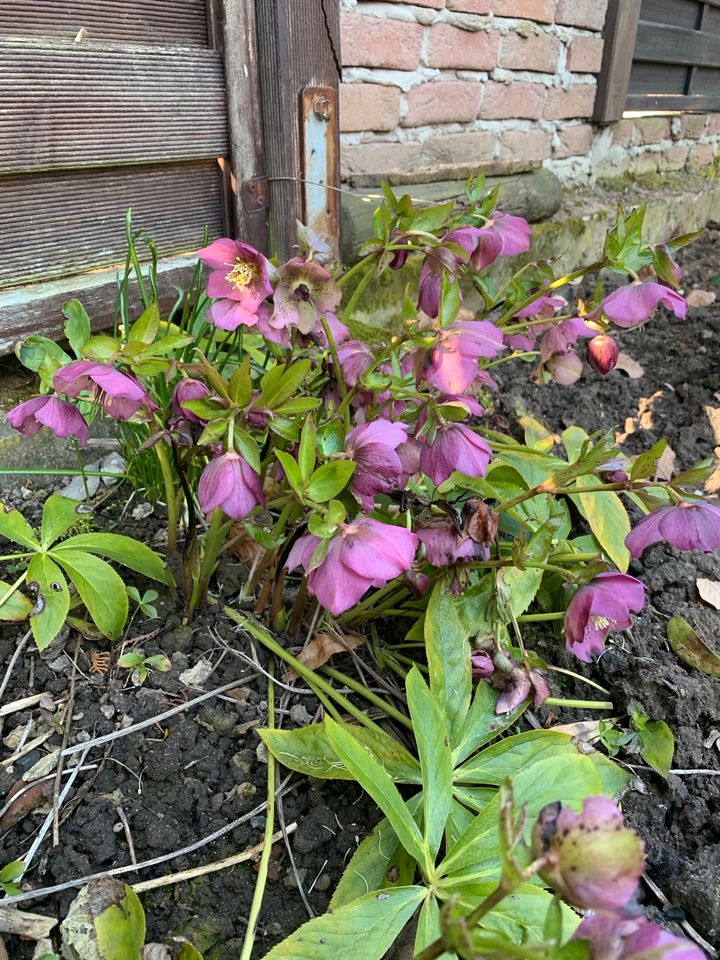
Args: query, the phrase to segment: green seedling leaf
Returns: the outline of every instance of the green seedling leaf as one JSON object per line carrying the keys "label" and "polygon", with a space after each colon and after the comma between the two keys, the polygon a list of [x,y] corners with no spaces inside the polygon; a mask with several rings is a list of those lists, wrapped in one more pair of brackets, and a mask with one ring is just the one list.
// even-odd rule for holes
{"label": "green seedling leaf", "polygon": [[500,692],[493,690],[487,683],[481,682],[477,685],[470,709],[463,725],[461,738],[453,751],[453,763],[455,767],[485,744],[497,737],[516,722],[527,707],[527,700],[509,714],[497,715],[495,709]]}
{"label": "green seedling leaf", "polygon": [[62,305],[62,312],[66,319],[64,326],[64,334],[75,354],[79,359],[82,349],[91,336],[91,324],[90,319],[81,302],[75,298]]}
{"label": "green seedling leaf", "polygon": [[416,666],[408,674],[406,680],[407,699],[419,756],[423,786],[423,834],[425,844],[434,860],[440,847],[452,802],[452,759],[448,729],[445,717],[437,700],[425,682]]}
{"label": "green seedling leaf", "polygon": [[674,736],[668,725],[663,721],[646,720],[638,730],[641,756],[653,769],[666,779],[669,775],[675,748]]}
{"label": "green seedling leaf", "polygon": [[67,583],[60,568],[48,555],[37,554],[32,557],[28,566],[27,584],[36,589],[36,600],[29,617],[32,633],[39,650],[45,649],[60,631],[70,608],[70,598]]}
{"label": "green seedling leaf", "polygon": [[339,460],[321,466],[313,472],[306,484],[305,489],[308,497],[317,503],[323,503],[336,497],[347,485],[355,470],[356,465],[353,461]]}
{"label": "green seedling leaf", "polygon": [[266,955],[265,960],[336,960],[341,956],[351,957],[355,960],[381,960],[426,895],[425,887],[409,886],[369,894],[339,908],[332,913],[325,914],[306,923]]}
{"label": "green seedling leaf", "polygon": [[430,677],[430,689],[443,710],[452,747],[456,746],[464,736],[464,727],[472,692],[470,649],[467,632],[462,622],[454,599],[445,584],[438,582],[430,598],[425,619],[425,645]]}
{"label": "green seedling leaf", "polygon": [[410,225],[411,229],[432,232],[443,226],[453,210],[454,206],[454,200],[451,200],[435,206],[423,208],[415,211],[410,219]]}
{"label": "green seedling leaf", "polygon": [[646,479],[654,475],[658,461],[667,447],[667,441],[663,438],[658,441],[648,450],[639,455],[632,464],[630,472],[630,478],[632,481]]}
{"label": "green seedling leaf", "polygon": [[298,461],[303,481],[307,481],[314,469],[316,458],[316,426],[314,417],[310,416],[306,420],[301,432],[301,436],[298,455]]}
{"label": "green seedling leaf", "polygon": [[98,949],[104,960],[140,960],[141,951],[145,941],[145,919],[143,909],[137,896],[129,885],[124,884],[124,896],[115,903],[110,904],[95,918],[94,922]]}
{"label": "green seedling leaf", "polygon": [[667,638],[672,649],[683,662],[709,676],[720,677],[720,656],[710,649],[691,626],[683,619],[679,617],[672,617],[667,626]]}
{"label": "green seedling leaf", "polygon": [[58,494],[53,494],[46,500],[43,510],[41,532],[40,536],[42,548],[47,549],[61,537],[68,532],[79,519],[77,501],[62,496]]}
{"label": "green seedling leaf", "polygon": [[159,304],[155,300],[143,312],[137,321],[131,326],[127,336],[128,342],[138,342],[147,345],[153,344],[157,335],[160,324],[160,319]]}
{"label": "green seedling leaf", "polygon": [[120,635],[128,616],[128,598],[123,581],[113,568],[104,560],[89,553],[67,549],[57,550],[52,554],[75,586],[92,619],[100,631],[106,636],[116,640]]}
{"label": "green seedling leaf", "polygon": [[[29,616],[33,608],[33,603],[23,594],[17,588],[13,593],[9,595],[5,601],[0,603],[0,621],[13,622],[18,622],[26,620]],[[5,597],[13,585],[0,579],[0,602]]]}
{"label": "green seedling leaf", "polygon": [[266,374],[261,381],[261,396],[259,405],[273,410],[287,402],[299,388],[307,376],[311,368],[311,360],[299,360],[288,368],[279,364]]}
{"label": "green seedling leaf", "polygon": [[178,956],[178,960],[203,960],[203,957],[194,945],[184,940],[180,945]]}
{"label": "green seedling leaf", "polygon": [[80,551],[99,555],[116,562],[149,578],[169,585],[173,582],[172,577],[165,565],[163,558],[144,544],[124,535],[104,532],[81,534],[69,538],[54,548],[53,554],[58,555],[64,550]]}
{"label": "green seedling leaf", "polygon": [[280,450],[276,450],[275,454],[281,465],[288,481],[295,492],[298,496],[302,496],[303,484],[303,480],[299,465],[290,454]]}
{"label": "green seedling leaf", "polygon": [[143,663],[143,656],[137,652],[129,652],[118,658],[117,665],[123,668],[130,669],[139,666]]}
{"label": "green seedling leaf", "polygon": [[328,717],[325,722],[329,739],[338,756],[349,771],[380,808],[390,822],[400,842],[407,851],[418,863],[429,866],[430,856],[419,829],[392,780],[389,774],[368,749],[362,745],[348,732]]}
{"label": "green seedling leaf", "polygon": [[0,503],[0,536],[31,550],[41,550],[41,545],[37,539],[36,534],[19,511],[15,509],[10,509],[4,504]]}
{"label": "green seedling leaf", "polygon": [[101,362],[107,362],[119,352],[121,345],[119,341],[112,337],[105,335],[97,335],[90,338],[84,345],[82,351],[83,357]]}

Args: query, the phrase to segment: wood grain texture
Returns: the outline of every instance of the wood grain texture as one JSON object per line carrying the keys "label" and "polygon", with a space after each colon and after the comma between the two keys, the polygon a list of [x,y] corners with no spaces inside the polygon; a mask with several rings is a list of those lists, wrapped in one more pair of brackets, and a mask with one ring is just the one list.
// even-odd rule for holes
{"label": "wood grain texture", "polygon": [[143,229],[156,244],[160,256],[198,249],[202,244],[206,225],[213,239],[223,233],[222,208],[217,163],[213,160],[183,164],[61,173],[11,176],[0,180],[0,221],[3,225],[0,264],[0,289],[48,278],[66,276],[124,261],[126,250],[124,220],[127,209],[132,208],[134,226]]}
{"label": "wood grain texture", "polygon": [[696,30],[662,24],[647,23],[641,20],[641,27],[638,34],[635,52],[635,60],[660,64],[714,67],[720,67],[720,36]]}
{"label": "wood grain texture", "polygon": [[205,0],[86,0],[4,0],[0,6],[0,36],[40,37],[73,40],[82,29],[89,41],[119,41],[166,46],[183,45],[208,46],[208,26]]}
{"label": "wood grain texture", "polygon": [[170,161],[225,156],[228,150],[224,72],[220,52],[209,50],[164,50],[119,45],[0,39],[0,173],[99,166],[110,164]]}
{"label": "wood grain texture", "polygon": [[621,119],[624,111],[629,88],[636,40],[640,18],[641,0],[609,0],[604,31],[603,59],[595,102],[593,119],[597,122],[614,122]]}

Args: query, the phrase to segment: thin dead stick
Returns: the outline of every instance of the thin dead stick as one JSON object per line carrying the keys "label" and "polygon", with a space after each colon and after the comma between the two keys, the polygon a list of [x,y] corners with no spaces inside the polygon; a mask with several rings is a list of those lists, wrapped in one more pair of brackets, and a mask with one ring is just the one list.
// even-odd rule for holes
{"label": "thin dead stick", "polygon": [[[3,907],[16,903],[37,899],[70,889],[83,886],[89,882],[101,877],[121,875],[140,871],[188,854],[218,839],[266,809],[268,801],[264,801],[255,808],[209,835],[187,846],[163,855],[135,864],[130,864],[77,878],[55,885],[4,898],[1,902]],[[292,776],[290,773],[279,786],[275,796],[284,791]]]}
{"label": "thin dead stick", "polygon": [[30,741],[26,743],[13,754],[9,757],[0,762],[0,767],[11,766],[16,762],[42,744],[58,731],[51,729],[42,734]]}
{"label": "thin dead stick", "polygon": [[57,847],[60,841],[59,836],[59,814],[60,810],[59,795],[64,765],[64,758],[62,751],[68,745],[74,707],[76,679],[78,670],[76,662],[79,654],[81,638],[79,633],[75,645],[74,656],[72,660],[73,666],[71,675],[69,695],[61,723],[63,732],[61,748],[54,784],[52,807],[53,811],[52,842],[53,847]]}
{"label": "thin dead stick", "polygon": [[36,705],[44,698],[45,694],[39,693],[13,701],[0,707],[0,717],[4,717],[13,713]]}
{"label": "thin dead stick", "polygon": [[84,743],[77,743],[63,750],[61,756],[66,756],[107,743],[150,727],[225,692],[245,683],[245,678],[241,678],[224,685],[148,719],[110,733]]}
{"label": "thin dead stick", "polygon": [[[138,893],[164,886],[171,885],[225,869],[240,863],[253,859],[261,854],[264,845],[262,842],[247,849],[241,853],[198,867],[189,869],[173,874],[168,874],[162,877],[149,880],[132,885],[134,891]],[[287,832],[290,833],[297,829],[297,823],[293,823],[287,826]],[[272,836],[272,842],[275,842],[281,838],[283,832],[279,832]]]}
{"label": "thin dead stick", "polygon": [[115,809],[121,821],[128,846],[129,855],[132,864],[136,866],[137,862],[133,840],[128,820],[122,806],[118,805]]}
{"label": "thin dead stick", "polygon": [[[720,776],[720,770],[714,769],[696,768],[694,769],[670,769],[668,774],[679,776],[699,775],[716,776]],[[653,770],[654,768],[646,765],[628,764],[626,765],[634,770]]]}
{"label": "thin dead stick", "polygon": [[42,940],[49,936],[52,930],[58,923],[57,918],[11,909],[6,911],[3,902],[0,906],[0,933],[18,936],[37,941]]}
{"label": "thin dead stick", "polygon": [[[679,924],[687,934],[712,958],[718,957],[718,953],[691,925],[688,921],[684,920]],[[642,879],[661,903],[665,906],[669,905],[670,901],[659,887],[645,874]]]}
{"label": "thin dead stick", "polygon": [[8,684],[14,666],[25,647],[33,632],[30,629],[23,637],[14,651],[4,675],[2,682],[0,684],[0,698],[1,698]]}
{"label": "thin dead stick", "polygon": [[[37,783],[54,779],[56,773],[51,773],[30,782],[23,788],[14,793],[0,810],[0,820],[4,816],[7,811],[26,793],[34,787]],[[98,764],[89,764],[81,767],[81,772],[92,770],[97,770]],[[63,771],[63,776],[70,776],[76,768]]]}

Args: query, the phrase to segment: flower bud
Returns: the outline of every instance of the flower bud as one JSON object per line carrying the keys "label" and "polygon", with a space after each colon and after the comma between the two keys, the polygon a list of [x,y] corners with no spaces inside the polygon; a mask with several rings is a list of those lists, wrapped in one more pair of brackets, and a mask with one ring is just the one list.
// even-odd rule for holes
{"label": "flower bud", "polygon": [[619,349],[615,340],[606,334],[600,334],[589,341],[586,351],[586,358],[588,363],[595,372],[603,376],[609,373],[617,364],[619,353]]}
{"label": "flower bud", "polygon": [[546,862],[539,872],[544,881],[572,905],[581,909],[621,910],[634,895],[644,868],[644,849],[642,839],[632,830],[624,827],[621,813],[612,801],[604,796],[586,798],[582,812],[576,815],[569,807],[560,808],[559,804],[550,804],[541,810],[533,830],[533,857],[546,856]]}

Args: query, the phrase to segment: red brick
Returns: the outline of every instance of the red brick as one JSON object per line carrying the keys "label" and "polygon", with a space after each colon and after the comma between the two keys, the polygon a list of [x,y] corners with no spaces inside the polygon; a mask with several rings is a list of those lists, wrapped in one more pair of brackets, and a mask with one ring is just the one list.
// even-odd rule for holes
{"label": "red brick", "polygon": [[688,114],[680,117],[680,136],[684,139],[697,139],[704,134],[706,125],[708,120],[707,116],[702,114],[696,115]]}
{"label": "red brick", "polygon": [[416,86],[407,95],[408,109],[402,121],[402,126],[418,126],[428,124],[455,122],[466,122],[476,119],[478,113],[484,87],[479,83],[470,81],[429,82]]}
{"label": "red brick", "polygon": [[509,118],[538,119],[542,116],[543,105],[546,89],[542,84],[536,84],[517,81],[510,84],[505,84],[492,81],[488,81],[483,84],[484,90],[480,113],[480,117],[484,119],[505,119]]}
{"label": "red brick", "polygon": [[657,116],[641,117],[636,123],[636,127],[638,134],[638,143],[643,144],[656,144],[670,137],[670,119],[666,117]]}
{"label": "red brick", "polygon": [[518,33],[513,32],[504,36],[501,42],[499,58],[499,66],[506,68],[518,70],[530,70],[539,72],[556,73],[561,45],[557,39],[545,33],[536,34],[525,37]]}
{"label": "red brick", "polygon": [[419,167],[421,154],[419,143],[411,143],[379,142],[345,146],[342,150],[342,171],[344,175],[359,174],[375,174],[386,176],[394,172],[401,172],[405,174],[410,170]]}
{"label": "red brick", "polygon": [[562,158],[573,156],[583,156],[589,153],[592,145],[594,133],[592,126],[588,124],[577,124],[565,128],[559,131],[559,144],[555,150],[555,157]]}
{"label": "red brick", "polygon": [[688,158],[690,148],[686,145],[677,145],[664,151],[661,155],[660,163],[661,169],[668,171],[676,171],[684,168]]}
{"label": "red brick", "polygon": [[470,164],[479,165],[493,158],[496,150],[496,138],[494,134],[488,131],[480,131],[439,136],[428,139],[422,146],[422,156],[423,164],[427,166],[462,164],[466,165]]}
{"label": "red brick", "polygon": [[612,125],[613,141],[614,145],[626,147],[630,145],[635,127],[634,120],[627,119],[620,121]]}
{"label": "red brick", "polygon": [[660,152],[652,152],[648,151],[635,157],[630,161],[633,173],[639,175],[657,172],[661,156]]}
{"label": "red brick", "polygon": [[388,0],[391,2],[407,4],[411,4],[417,6],[427,7],[437,9],[444,9],[445,5],[445,0]]}
{"label": "red brick", "polygon": [[370,83],[358,83],[354,84],[340,84],[340,130],[344,132],[353,131],[388,131],[393,129],[399,124],[400,102],[401,90],[396,87],[387,87]]}
{"label": "red brick", "polygon": [[569,48],[567,65],[569,70],[584,73],[600,73],[602,64],[603,44],[602,38],[586,37],[577,37],[572,40]]}
{"label": "red brick", "polygon": [[556,0],[492,0],[492,12],[497,16],[518,18],[550,23],[553,21]]}
{"label": "red brick", "polygon": [[694,156],[695,163],[701,166],[706,166],[712,164],[717,154],[717,146],[714,144],[708,143],[706,144],[699,144],[695,147]]}
{"label": "red brick", "polygon": [[715,136],[720,135],[720,113],[715,113],[708,116],[708,134]]}
{"label": "red brick", "polygon": [[555,18],[556,23],[600,31],[604,27],[607,4],[606,0],[558,0]]}
{"label": "red brick", "polygon": [[447,24],[436,24],[430,28],[430,48],[428,62],[429,67],[458,69],[493,70],[497,63],[497,53],[500,33],[480,31],[475,32],[465,31]]}
{"label": "red brick", "polygon": [[446,0],[447,9],[457,12],[463,12],[481,15],[489,14],[491,7],[490,0]]}
{"label": "red brick", "polygon": [[420,53],[423,36],[423,27],[417,24],[354,14],[343,14],[341,18],[341,49],[343,66],[361,66],[408,70],[416,70],[420,61]]}
{"label": "red brick", "polygon": [[532,162],[540,162],[550,157],[551,151],[551,134],[538,128],[525,131],[519,130],[510,130],[503,133],[501,140],[501,159],[525,160]]}
{"label": "red brick", "polygon": [[596,88],[595,84],[574,84],[566,90],[559,88],[550,88],[547,92],[543,115],[544,119],[565,119],[591,117],[593,110]]}

